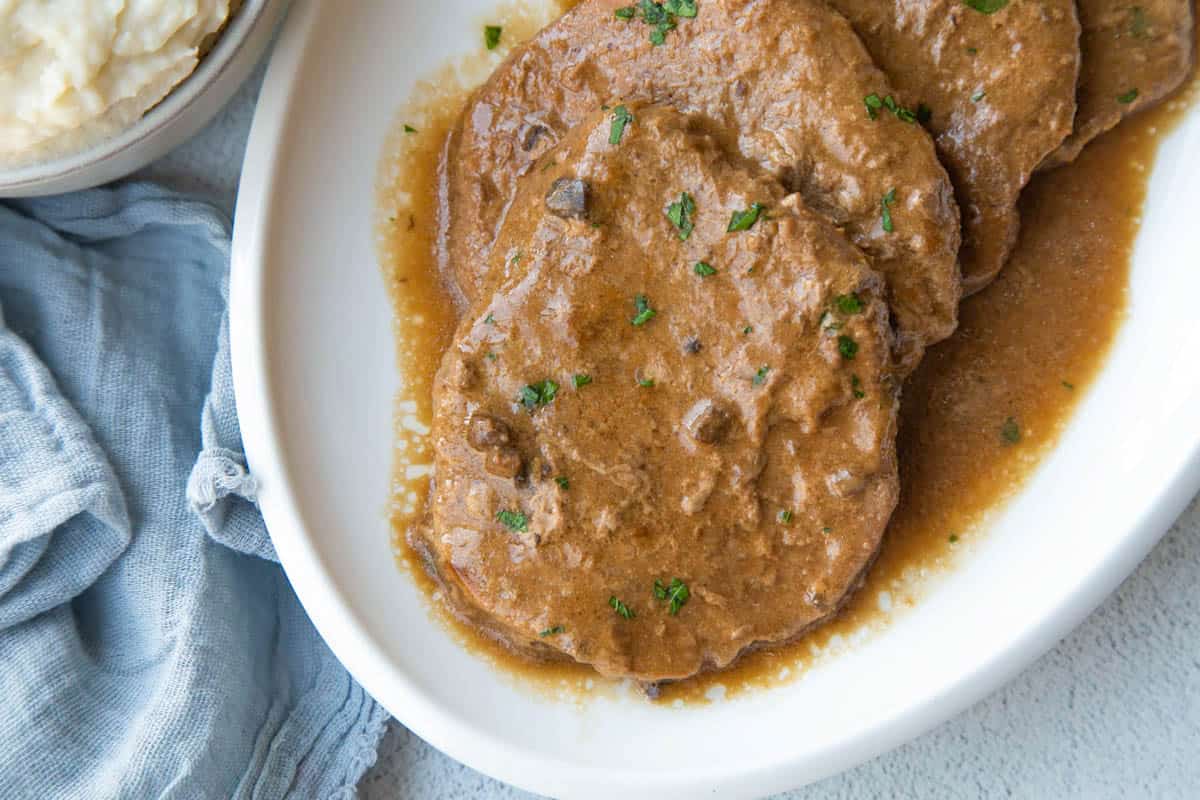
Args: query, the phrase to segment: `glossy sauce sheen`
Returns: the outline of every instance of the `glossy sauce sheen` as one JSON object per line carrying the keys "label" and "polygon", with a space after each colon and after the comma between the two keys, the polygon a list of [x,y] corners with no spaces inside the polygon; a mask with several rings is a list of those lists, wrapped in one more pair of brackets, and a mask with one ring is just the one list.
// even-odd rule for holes
{"label": "glossy sauce sheen", "polygon": [[[963,302],[958,331],[931,350],[904,388],[900,434],[901,496],[875,567],[839,618],[792,643],[747,654],[730,669],[663,687],[663,700],[701,701],[792,680],[806,667],[886,625],[891,616],[918,601],[928,578],[947,568],[983,532],[988,515],[1015,492],[1055,442],[1103,362],[1124,315],[1131,252],[1158,140],[1198,93],[1194,77],[1182,92],[1163,106],[1133,118],[1091,144],[1074,164],[1036,177],[1021,198],[1022,231],[1015,253],[994,285]],[[533,687],[577,697],[603,683],[590,668],[562,663],[534,664],[452,620],[403,540],[429,489],[426,465],[433,461],[424,435],[430,420],[432,379],[456,323],[451,300],[437,273],[434,249],[437,160],[469,86],[479,81],[496,59],[491,55],[462,64],[417,89],[413,103],[398,114],[395,137],[383,160],[379,185],[379,249],[396,309],[399,369],[405,378],[397,413],[397,467],[393,521],[397,558],[433,598],[433,610],[463,644]],[[533,12],[511,12],[493,17],[504,21],[506,44],[532,34],[546,19]],[[405,123],[419,130],[406,134]]]}

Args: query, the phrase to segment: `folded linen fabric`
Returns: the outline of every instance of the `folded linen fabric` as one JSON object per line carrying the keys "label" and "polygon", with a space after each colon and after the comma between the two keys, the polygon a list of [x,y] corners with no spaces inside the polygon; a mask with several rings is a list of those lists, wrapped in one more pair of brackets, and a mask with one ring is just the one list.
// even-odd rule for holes
{"label": "folded linen fabric", "polygon": [[0,204],[0,617],[0,798],[348,798],[373,758],[387,715],[347,674],[315,632],[274,558],[244,464],[233,399],[225,315],[230,225],[215,207],[150,184],[134,183],[58,197]]}

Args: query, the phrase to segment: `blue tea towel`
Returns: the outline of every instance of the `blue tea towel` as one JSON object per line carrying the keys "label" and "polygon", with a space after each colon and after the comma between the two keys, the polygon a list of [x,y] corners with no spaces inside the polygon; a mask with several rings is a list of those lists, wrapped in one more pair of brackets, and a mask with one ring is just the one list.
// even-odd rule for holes
{"label": "blue tea towel", "polygon": [[277,564],[254,500],[254,483],[245,469],[233,399],[225,315],[230,225],[212,206],[145,183],[0,205],[0,614],[0,798],[45,800],[71,798],[347,798],[374,757],[387,715],[348,675],[317,635]]}

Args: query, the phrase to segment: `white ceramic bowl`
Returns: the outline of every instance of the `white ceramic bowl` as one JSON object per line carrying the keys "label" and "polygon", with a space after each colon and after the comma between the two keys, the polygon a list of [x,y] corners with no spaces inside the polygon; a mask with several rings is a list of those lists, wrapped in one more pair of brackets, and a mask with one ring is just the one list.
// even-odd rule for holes
{"label": "white ceramic bowl", "polygon": [[962,563],[881,633],[784,687],[703,707],[666,708],[634,698],[605,699],[577,706],[530,693],[461,648],[431,617],[421,592],[393,565],[386,510],[392,464],[392,404],[397,385],[389,305],[372,243],[373,190],[379,156],[394,113],[420,77],[429,75],[449,58],[476,50],[492,0],[354,4],[297,2],[268,69],[248,148],[235,225],[231,316],[235,388],[247,454],[261,485],[261,506],[283,565],[315,625],[356,678],[408,727],[440,749],[481,771],[533,791],[565,798],[753,797],[812,781],[865,760],[926,730],[997,688],[1064,636],[1141,560],[1200,485],[1200,317],[1200,263],[1192,238],[1200,208],[1200,113],[1193,113],[1163,144],[1149,187],[1145,219],[1134,257],[1128,318],[1100,375],[1084,399],[1057,448]]}
{"label": "white ceramic bowl", "polygon": [[170,94],[127,129],[75,153],[10,169],[0,168],[0,197],[18,197],[52,194],[92,187],[124,176],[140,168],[190,137],[224,105],[248,75],[261,56],[287,6],[287,0],[245,0],[211,50],[188,77],[173,89]]}

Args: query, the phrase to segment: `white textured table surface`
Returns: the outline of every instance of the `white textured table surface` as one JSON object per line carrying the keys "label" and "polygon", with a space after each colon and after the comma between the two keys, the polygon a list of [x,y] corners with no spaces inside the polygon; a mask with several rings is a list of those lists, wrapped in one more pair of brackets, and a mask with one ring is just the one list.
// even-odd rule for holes
{"label": "white textured table surface", "polygon": [[[1078,629],[1008,686],[935,730],[861,767],[782,797],[787,798],[985,798],[1011,796],[1026,798],[1200,798],[1200,501],[1195,501],[1136,572]],[[367,800],[533,797],[476,773],[431,748],[395,723],[382,746],[376,766],[363,781],[362,794]],[[242,155],[262,71],[261,67],[228,107],[200,135],[146,170],[146,175],[207,196],[232,211]]]}

